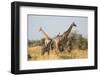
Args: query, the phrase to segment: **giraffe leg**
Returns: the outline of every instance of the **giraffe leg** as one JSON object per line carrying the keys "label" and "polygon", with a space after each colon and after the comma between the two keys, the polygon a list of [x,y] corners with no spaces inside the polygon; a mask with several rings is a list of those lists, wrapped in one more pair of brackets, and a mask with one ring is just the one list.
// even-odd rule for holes
{"label": "giraffe leg", "polygon": [[43,46],[41,55],[42,55],[46,54],[44,53],[47,52],[47,47],[45,46]]}
{"label": "giraffe leg", "polygon": [[45,53],[45,47],[43,47],[42,50],[41,55],[44,55]]}
{"label": "giraffe leg", "polygon": [[56,53],[58,56],[59,48],[58,44],[57,43],[56,49]]}
{"label": "giraffe leg", "polygon": [[50,52],[49,51],[48,49],[48,56]]}

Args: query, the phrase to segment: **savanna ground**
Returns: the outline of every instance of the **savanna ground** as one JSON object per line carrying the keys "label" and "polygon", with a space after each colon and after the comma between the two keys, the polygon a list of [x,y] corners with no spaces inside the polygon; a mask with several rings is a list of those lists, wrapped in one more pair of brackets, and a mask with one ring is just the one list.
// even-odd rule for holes
{"label": "savanna ground", "polygon": [[88,56],[88,50],[82,50],[74,49],[76,50],[71,50],[71,52],[69,52],[66,50],[62,52],[58,52],[58,53],[54,50],[50,50],[50,54],[48,55],[47,51],[45,54],[46,55],[41,55],[41,48],[43,47],[39,46],[35,46],[33,47],[28,47],[28,55],[31,57],[28,57],[29,62],[30,61],[35,60],[53,60],[66,59],[79,59],[80,58],[81,59],[89,57]]}
{"label": "savanna ground", "polygon": [[[64,46],[64,51],[62,52],[58,52],[60,51],[55,50],[55,45],[54,48],[54,50],[50,50],[49,56],[47,52],[43,55],[41,55],[41,52],[44,50],[41,50],[43,46],[45,43],[44,44],[45,39],[37,40],[31,40],[33,41],[28,40],[28,50],[27,48],[28,52],[28,60],[52,60],[67,59],[79,59],[88,58],[88,39],[85,37],[81,35],[83,34],[79,34],[76,32],[71,32],[69,37],[65,37],[63,41],[62,42],[63,45],[61,46]],[[72,48],[70,52],[68,52],[68,47],[70,46]],[[53,43],[54,46],[55,44]]]}

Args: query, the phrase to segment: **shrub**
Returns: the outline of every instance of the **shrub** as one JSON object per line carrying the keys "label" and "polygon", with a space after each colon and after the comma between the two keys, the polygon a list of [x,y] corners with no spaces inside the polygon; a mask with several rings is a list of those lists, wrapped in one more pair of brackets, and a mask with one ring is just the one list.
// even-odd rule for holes
{"label": "shrub", "polygon": [[69,46],[73,49],[79,49],[83,50],[88,49],[88,42],[87,38],[83,37],[82,35],[75,32],[70,34],[72,35],[68,37],[67,41],[65,46],[69,47]]}

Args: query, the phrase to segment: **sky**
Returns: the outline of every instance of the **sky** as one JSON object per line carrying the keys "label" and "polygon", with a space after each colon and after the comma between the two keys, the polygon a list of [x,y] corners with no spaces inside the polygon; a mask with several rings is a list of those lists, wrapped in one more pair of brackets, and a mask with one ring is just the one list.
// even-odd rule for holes
{"label": "sky", "polygon": [[81,34],[86,37],[88,37],[88,17],[84,17],[74,16],[58,16],[44,15],[39,15],[29,14],[27,17],[27,21],[28,21],[27,25],[28,29],[27,28],[28,34],[28,40],[39,40],[44,37],[43,33],[41,32],[39,32],[39,28],[42,27],[45,32],[49,35],[49,37],[53,38],[54,37],[60,32],[60,34],[61,34],[67,30],[71,24],[72,22],[76,22],[74,23],[78,26],[76,27],[75,27],[71,30],[75,30]]}

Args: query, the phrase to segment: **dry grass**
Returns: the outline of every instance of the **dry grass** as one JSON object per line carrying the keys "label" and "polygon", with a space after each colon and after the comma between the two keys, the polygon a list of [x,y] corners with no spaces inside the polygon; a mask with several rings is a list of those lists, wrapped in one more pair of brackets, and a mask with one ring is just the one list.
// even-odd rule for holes
{"label": "dry grass", "polygon": [[80,59],[85,58],[89,57],[88,56],[88,51],[86,50],[73,50],[70,52],[69,53],[66,49],[64,52],[60,52],[56,53],[58,52],[54,50],[50,50],[50,54],[48,55],[46,52],[45,55],[41,55],[41,46],[35,46],[37,47],[32,47],[28,48],[28,55],[29,55],[32,57],[27,59],[30,60],[52,60],[57,59],[55,60],[62,59],[77,59],[82,58]]}

